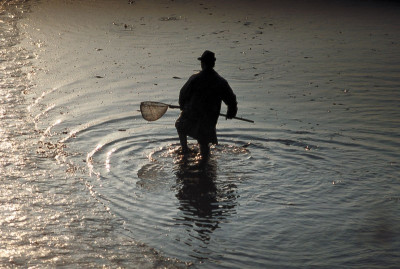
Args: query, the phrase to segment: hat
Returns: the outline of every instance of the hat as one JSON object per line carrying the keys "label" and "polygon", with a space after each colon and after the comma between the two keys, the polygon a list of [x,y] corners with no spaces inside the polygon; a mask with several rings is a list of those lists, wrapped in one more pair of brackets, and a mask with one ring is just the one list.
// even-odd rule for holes
{"label": "hat", "polygon": [[214,62],[216,61],[215,54],[212,52],[208,50],[206,50],[202,55],[202,56],[198,58],[198,60],[206,62]]}

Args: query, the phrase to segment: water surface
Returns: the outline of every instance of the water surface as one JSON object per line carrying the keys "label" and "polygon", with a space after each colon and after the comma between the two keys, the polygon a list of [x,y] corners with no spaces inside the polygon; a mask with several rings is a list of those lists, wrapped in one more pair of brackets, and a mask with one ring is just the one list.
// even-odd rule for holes
{"label": "water surface", "polygon": [[[8,59],[0,64],[11,63],[18,76],[10,76],[3,67],[2,77],[19,77],[8,84],[2,80],[2,100],[15,98],[1,107],[17,116],[2,123],[2,166],[5,213],[8,222],[1,222],[2,239],[8,250],[2,256],[2,263],[83,265],[88,266],[176,267],[190,265],[209,268],[300,268],[304,267],[395,268],[400,261],[399,152],[400,101],[399,84],[399,31],[398,6],[391,3],[334,2],[327,9],[317,2],[289,7],[283,3],[254,1],[250,5],[246,2],[169,2],[83,1],[32,1],[29,6],[31,12],[20,20],[13,18],[17,41],[1,49],[23,59]],[[239,100],[239,116],[253,119],[256,124],[220,119],[218,126],[219,145],[212,147],[210,160],[204,164],[198,159],[196,141],[190,141],[193,153],[184,159],[178,154],[179,146],[174,124],[179,112],[171,109],[158,121],[149,123],[143,120],[138,110],[140,101],[150,100],[176,104],[181,87],[189,76],[201,68],[196,58],[206,49],[215,51],[217,58],[216,70],[229,81]],[[8,227],[14,227],[15,238],[6,237]]]}

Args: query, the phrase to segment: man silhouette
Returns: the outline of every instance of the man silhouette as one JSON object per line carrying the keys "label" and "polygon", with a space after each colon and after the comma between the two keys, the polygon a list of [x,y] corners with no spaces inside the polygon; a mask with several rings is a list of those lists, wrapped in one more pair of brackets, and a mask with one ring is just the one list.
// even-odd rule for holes
{"label": "man silhouette", "polygon": [[216,58],[213,52],[206,50],[199,59],[201,62],[202,71],[196,74],[192,75],[184,85],[180,91],[179,102],[181,113],[175,124],[179,137],[183,153],[188,153],[187,136],[192,137],[198,141],[202,157],[209,157],[209,143],[218,144],[216,133],[216,126],[220,112],[222,100],[228,106],[227,119],[231,119],[236,116],[237,110],[237,103],[236,96],[233,92],[227,81],[218,74],[214,69]]}

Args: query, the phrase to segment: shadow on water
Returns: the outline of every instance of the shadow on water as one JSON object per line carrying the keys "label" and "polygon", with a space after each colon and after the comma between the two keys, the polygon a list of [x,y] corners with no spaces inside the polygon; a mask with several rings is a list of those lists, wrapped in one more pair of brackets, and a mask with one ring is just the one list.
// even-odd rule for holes
{"label": "shadow on water", "polygon": [[[207,246],[212,240],[212,233],[219,228],[221,223],[226,221],[229,216],[236,213],[235,208],[237,204],[237,188],[236,184],[225,180],[219,180],[218,175],[218,166],[216,158],[214,156],[206,160],[199,159],[192,155],[183,157],[176,162],[174,167],[176,178],[176,197],[179,202],[180,217],[175,219],[175,225],[186,227],[186,231]],[[197,259],[206,259],[203,252],[207,250],[205,248],[200,251],[196,251],[200,256],[195,255]],[[185,242],[187,245],[191,242]]]}
{"label": "shadow on water", "polygon": [[[130,215],[128,228],[134,231],[135,236],[153,246],[162,245],[164,254],[196,264],[213,264],[220,261],[223,256],[219,250],[222,246],[221,242],[231,231],[226,229],[226,225],[232,225],[238,209],[239,202],[240,184],[244,181],[243,166],[249,165],[247,159],[250,158],[250,153],[246,148],[228,144],[221,144],[211,148],[211,157],[206,160],[201,159],[198,147],[192,144],[188,155],[180,155],[180,147],[176,144],[170,144],[152,151],[148,156],[149,161],[140,167],[137,172],[138,180],[129,193],[135,192],[134,202],[128,197],[126,208]],[[147,236],[142,238],[143,233]]]}

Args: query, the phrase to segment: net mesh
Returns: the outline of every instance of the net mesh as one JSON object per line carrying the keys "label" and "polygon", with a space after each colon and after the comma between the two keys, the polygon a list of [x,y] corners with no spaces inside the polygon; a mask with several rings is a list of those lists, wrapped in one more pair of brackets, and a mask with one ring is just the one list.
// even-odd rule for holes
{"label": "net mesh", "polygon": [[168,108],[168,105],[166,104],[156,102],[146,101],[147,102],[142,102],[140,105],[140,110],[143,118],[148,121],[155,121],[162,117],[166,112]]}

